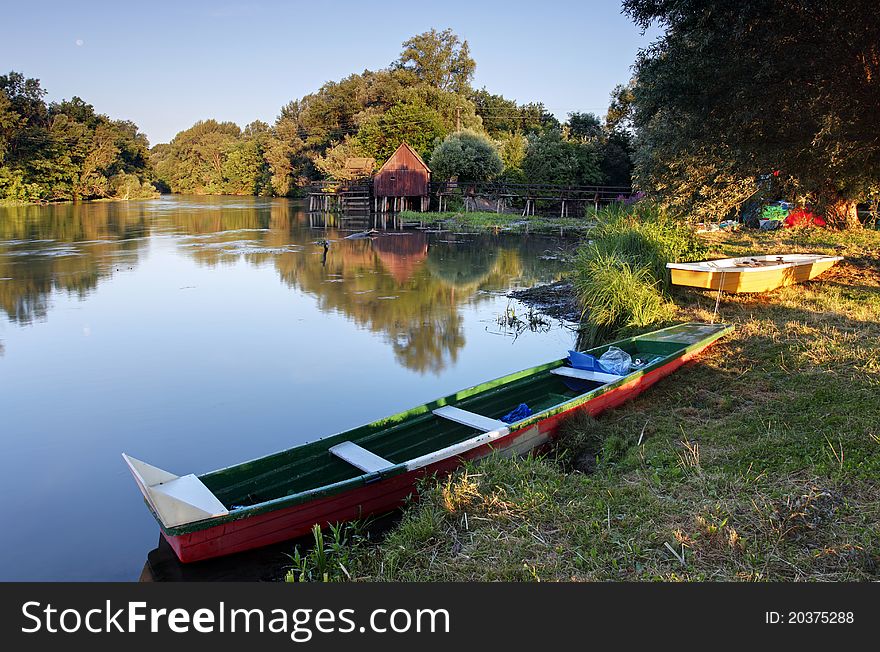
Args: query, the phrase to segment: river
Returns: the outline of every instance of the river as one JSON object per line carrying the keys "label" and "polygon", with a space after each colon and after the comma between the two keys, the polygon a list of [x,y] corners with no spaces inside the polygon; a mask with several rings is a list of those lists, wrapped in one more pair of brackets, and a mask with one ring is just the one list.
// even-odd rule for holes
{"label": "river", "polygon": [[[301,203],[284,199],[168,196],[148,201],[0,207],[0,437],[3,459],[0,489],[6,497],[0,549],[0,580],[135,580],[150,549],[156,546],[158,530],[120,456],[122,451],[178,474],[205,472],[340,431],[497,376],[564,355],[575,334],[558,321],[535,328],[501,326],[497,320],[509,307],[522,316],[527,309],[504,296],[509,290],[558,279],[565,265],[558,254],[572,243],[549,237],[456,233],[421,224],[353,220],[304,213]],[[375,237],[350,239],[345,236],[378,225]]]}

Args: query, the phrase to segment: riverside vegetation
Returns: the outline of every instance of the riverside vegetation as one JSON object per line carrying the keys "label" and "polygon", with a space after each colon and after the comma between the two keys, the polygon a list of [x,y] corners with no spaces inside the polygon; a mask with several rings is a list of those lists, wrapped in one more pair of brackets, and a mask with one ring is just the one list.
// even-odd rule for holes
{"label": "riverside vegetation", "polygon": [[[399,523],[379,541],[371,541],[361,528],[351,531],[345,546],[322,546],[321,574],[312,573],[314,551],[302,553],[288,579],[363,580],[876,580],[880,574],[880,429],[880,404],[875,400],[880,383],[880,232],[844,233],[813,229],[750,233],[676,234],[660,221],[637,225],[631,214],[609,216],[603,239],[581,251],[575,274],[613,258],[607,269],[624,269],[628,242],[663,241],[667,255],[731,256],[796,250],[844,255],[847,259],[815,281],[786,287],[766,295],[722,295],[718,319],[737,325],[735,332],[646,394],[595,419],[574,419],[554,448],[523,458],[498,458],[467,465],[449,477],[425,480],[419,500],[406,507]],[[666,287],[659,281],[652,286],[662,302],[663,310],[620,311],[615,336],[650,330],[676,321],[713,319],[716,293]],[[624,276],[653,274],[660,261],[653,250]]]}
{"label": "riverside vegetation", "polygon": [[582,217],[557,217],[535,216],[524,217],[520,215],[482,211],[448,211],[426,214],[413,211],[402,211],[399,218],[405,222],[428,222],[440,224],[446,228],[473,231],[558,234],[563,233],[583,233],[591,229],[592,223]]}
{"label": "riverside vegetation", "polygon": [[[571,112],[563,123],[538,102],[520,103],[471,85],[476,67],[469,45],[450,30],[433,29],[406,40],[398,58],[383,69],[352,74],[284,105],[273,125],[257,119],[244,126],[207,118],[178,133],[170,142],[152,146],[132,122],[110,120],[80,98],[46,104],[40,82],[15,71],[0,77],[0,199],[28,202],[152,196],[158,189],[166,192],[208,195],[298,196],[305,185],[319,179],[349,180],[348,158],[373,159],[375,171],[405,140],[435,168],[434,179],[534,181],[541,183],[630,185],[632,134],[622,125],[618,110],[603,119],[591,113]],[[612,107],[621,104],[622,85],[612,92]]]}

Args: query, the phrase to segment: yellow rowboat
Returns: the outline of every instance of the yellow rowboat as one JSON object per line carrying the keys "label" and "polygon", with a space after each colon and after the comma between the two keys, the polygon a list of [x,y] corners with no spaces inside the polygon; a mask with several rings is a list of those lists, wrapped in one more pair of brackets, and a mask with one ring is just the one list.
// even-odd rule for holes
{"label": "yellow rowboat", "polygon": [[687,263],[668,263],[667,267],[671,272],[671,281],[673,285],[687,286],[736,293],[766,292],[781,287],[813,279],[836,264],[843,257],[811,254],[798,254],[772,255],[733,258]]}

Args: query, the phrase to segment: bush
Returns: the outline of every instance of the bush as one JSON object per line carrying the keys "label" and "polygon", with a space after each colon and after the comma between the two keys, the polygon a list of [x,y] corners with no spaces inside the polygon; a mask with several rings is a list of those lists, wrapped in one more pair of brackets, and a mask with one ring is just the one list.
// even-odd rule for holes
{"label": "bush", "polygon": [[646,326],[658,321],[668,313],[665,300],[658,287],[658,283],[647,266],[639,266],[628,261],[618,254],[588,250],[583,259],[578,258],[578,277],[575,284],[589,321],[596,326],[610,328]]}
{"label": "bush", "polygon": [[706,251],[690,228],[668,217],[654,206],[644,202],[632,207],[618,205],[605,209],[596,215],[598,222],[590,243],[580,248],[576,257],[574,285],[584,310],[584,321],[591,340],[624,327],[644,327],[670,317],[671,311],[667,296],[671,282],[666,263],[697,260],[705,256]]}
{"label": "bush", "polygon": [[447,180],[455,177],[462,182],[478,182],[488,180],[498,175],[502,170],[502,161],[494,144],[486,137],[468,129],[448,135],[434,150],[430,160],[431,170],[438,179]]}
{"label": "bush", "polygon": [[613,254],[634,267],[647,267],[653,281],[659,284],[661,291],[668,292],[670,285],[670,275],[666,267],[666,263],[698,260],[708,255],[708,250],[700,242],[692,228],[670,217],[655,205],[648,202],[641,202],[630,207],[619,203],[600,211],[596,216],[597,226],[591,235],[597,254]]}

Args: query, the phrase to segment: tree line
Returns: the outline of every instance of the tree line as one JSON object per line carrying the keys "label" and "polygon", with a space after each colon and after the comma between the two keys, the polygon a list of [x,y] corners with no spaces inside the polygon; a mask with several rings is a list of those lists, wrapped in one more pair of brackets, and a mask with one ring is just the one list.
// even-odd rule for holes
{"label": "tree line", "polygon": [[[177,134],[170,143],[155,146],[150,153],[161,188],[174,192],[208,194],[294,195],[303,186],[317,179],[349,179],[353,174],[345,165],[350,158],[372,159],[377,170],[405,140],[429,163],[437,180],[452,178],[482,180],[498,178],[570,185],[593,184],[630,185],[631,133],[590,113],[572,113],[563,124],[539,102],[523,104],[471,86],[476,64],[470,54],[469,45],[450,30],[431,30],[405,41],[398,59],[382,70],[361,72],[326,84],[313,93],[284,105],[272,126],[258,120],[241,129],[232,123],[204,120]],[[476,152],[481,156],[476,162],[467,158]],[[462,141],[476,146],[461,150]]]}
{"label": "tree line", "polygon": [[140,196],[160,189],[177,193],[295,195],[303,185],[320,178],[344,179],[352,174],[345,162],[356,157],[380,166],[401,142],[407,141],[430,163],[436,179],[501,179],[570,185],[587,184],[634,185],[680,215],[713,221],[741,214],[748,204],[779,197],[816,208],[833,227],[858,226],[858,205],[880,199],[880,141],[877,137],[880,108],[880,16],[871,0],[835,3],[824,0],[747,0],[733,5],[723,0],[623,0],[623,9],[641,29],[659,23],[664,33],[637,56],[631,81],[614,89],[606,116],[572,112],[562,123],[539,102],[523,104],[471,86],[476,65],[468,45],[450,30],[431,30],[407,40],[397,60],[380,70],[353,74],[283,106],[273,124],[256,121],[242,129],[229,122],[201,121],[151,150],[133,122],[112,121],[78,98],[46,105],[39,82],[14,72],[0,78],[0,197],[34,200]]}
{"label": "tree line", "polygon": [[93,106],[76,97],[56,103],[46,104],[39,80],[25,78],[22,73],[12,72],[0,77],[0,198],[30,202],[108,198],[138,198],[155,196],[156,189],[151,182],[153,174],[148,141],[133,122],[121,120],[111,120],[108,116],[96,113]]}

